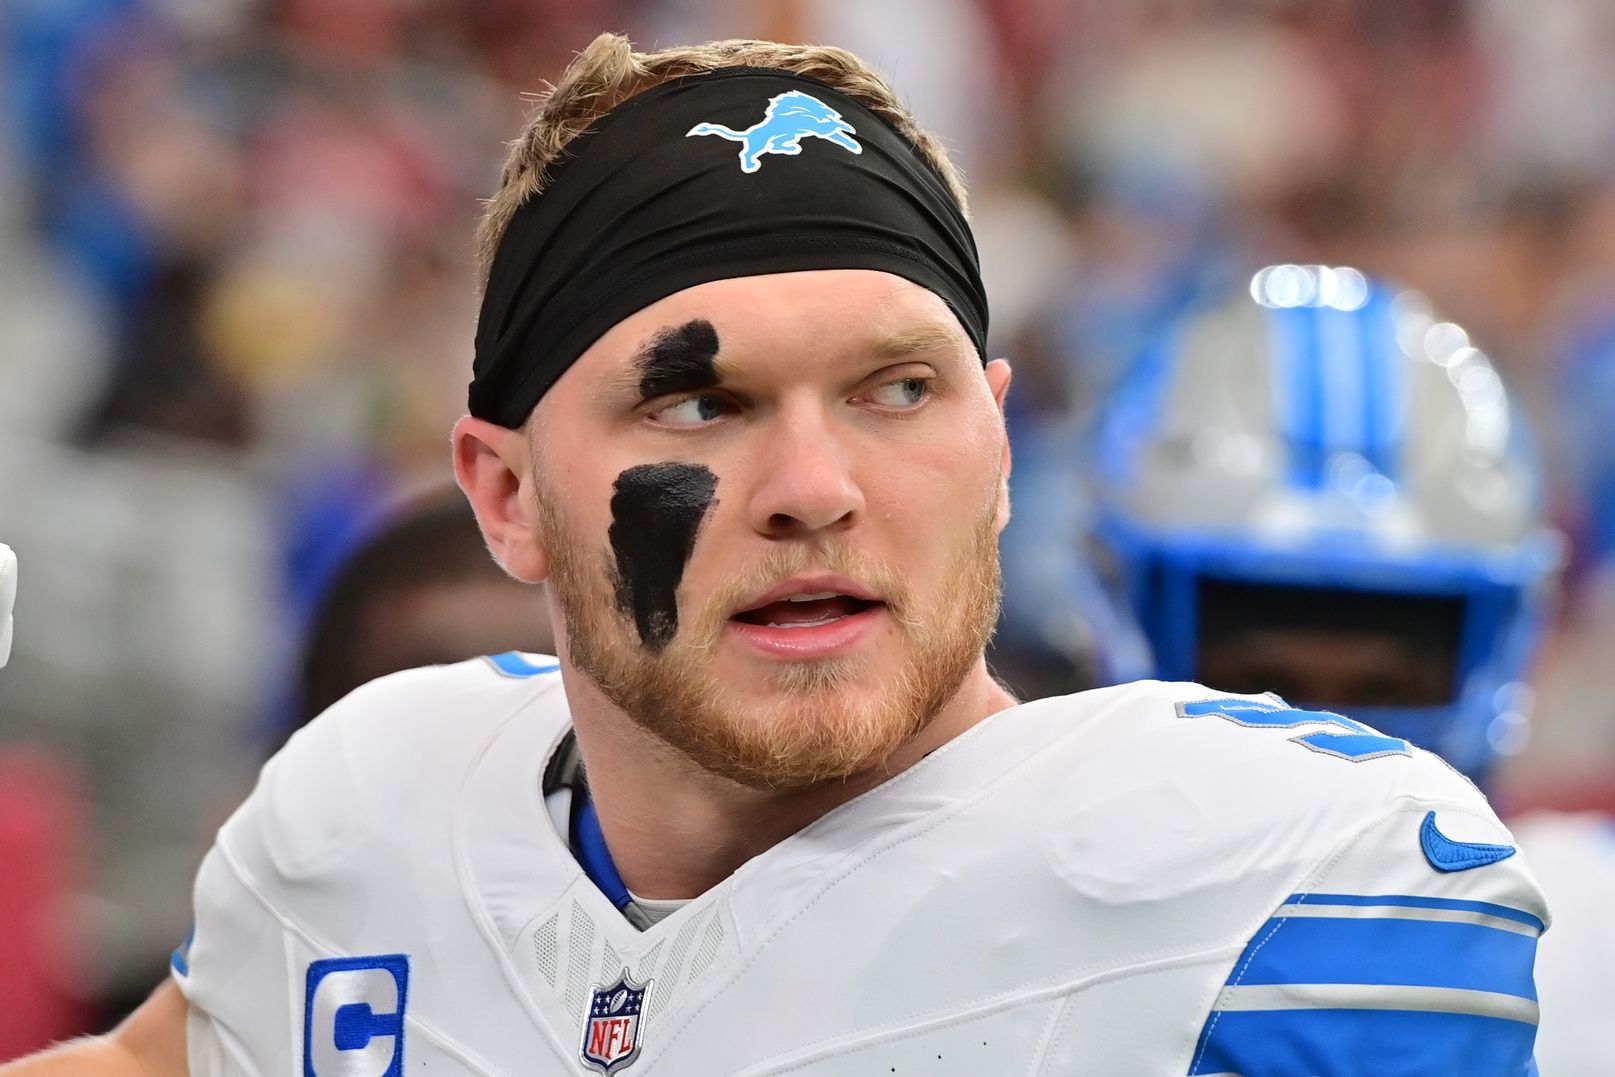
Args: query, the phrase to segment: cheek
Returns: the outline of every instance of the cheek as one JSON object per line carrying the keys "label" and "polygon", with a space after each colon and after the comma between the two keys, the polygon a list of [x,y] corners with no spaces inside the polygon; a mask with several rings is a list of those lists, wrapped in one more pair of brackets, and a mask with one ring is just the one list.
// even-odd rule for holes
{"label": "cheek", "polygon": [[974,435],[968,439],[936,438],[902,452],[893,452],[873,457],[867,473],[870,477],[866,490],[878,491],[879,516],[893,524],[912,528],[916,540],[947,535],[989,508],[996,509],[1001,462],[999,446]]}

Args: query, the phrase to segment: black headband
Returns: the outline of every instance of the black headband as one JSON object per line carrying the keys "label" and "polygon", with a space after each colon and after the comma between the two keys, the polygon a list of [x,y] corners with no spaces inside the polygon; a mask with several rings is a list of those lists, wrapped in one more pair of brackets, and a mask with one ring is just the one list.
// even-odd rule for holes
{"label": "black headband", "polygon": [[988,310],[973,237],[942,176],[905,137],[861,105],[819,81],[773,69],[728,68],[671,81],[631,98],[569,143],[541,192],[518,208],[498,246],[479,315],[469,405],[472,414],[508,427],[520,426],[542,395],[595,340],[630,314],[685,288],[720,279],[813,269],[856,268],[891,272],[933,292],[948,304],[984,357]]}

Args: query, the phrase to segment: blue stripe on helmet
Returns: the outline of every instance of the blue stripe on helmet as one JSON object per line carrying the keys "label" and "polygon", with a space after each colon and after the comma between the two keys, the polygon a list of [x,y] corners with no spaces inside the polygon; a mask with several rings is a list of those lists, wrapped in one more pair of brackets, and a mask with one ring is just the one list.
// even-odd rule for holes
{"label": "blue stripe on helmet", "polygon": [[1364,457],[1381,473],[1395,480],[1400,472],[1400,446],[1404,435],[1408,397],[1409,362],[1400,350],[1392,314],[1393,298],[1385,288],[1374,286],[1368,302],[1357,314],[1365,329]]}
{"label": "blue stripe on helmet", "polygon": [[1366,401],[1364,359],[1365,335],[1358,314],[1326,307],[1308,309],[1316,327],[1315,332],[1318,343],[1315,376],[1319,385],[1322,419],[1320,468],[1336,453],[1361,454],[1365,447],[1365,409]]}
{"label": "blue stripe on helmet", "polygon": [[1318,374],[1319,339],[1316,312],[1308,308],[1282,308],[1264,311],[1269,329],[1273,361],[1274,405],[1278,418],[1277,427],[1284,434],[1289,452],[1288,480],[1294,485],[1304,489],[1321,489],[1324,479],[1322,440],[1322,389]]}

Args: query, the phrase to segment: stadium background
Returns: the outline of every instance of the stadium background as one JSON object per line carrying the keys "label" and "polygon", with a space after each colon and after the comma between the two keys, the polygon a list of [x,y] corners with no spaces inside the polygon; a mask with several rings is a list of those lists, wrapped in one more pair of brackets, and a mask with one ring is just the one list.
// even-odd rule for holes
{"label": "stadium background", "polygon": [[[1615,7],[1601,0],[777,0],[486,0],[8,0],[0,17],[0,531],[22,561],[15,656],[0,677],[0,1059],[109,1021],[150,988],[188,927],[188,887],[202,850],[289,719],[293,653],[319,587],[379,505],[447,478],[447,427],[462,409],[475,311],[472,227],[532,92],[601,28],[624,30],[642,47],[732,35],[827,41],[850,47],[886,70],[967,171],[994,312],[994,350],[1016,361],[1012,431],[1028,441],[1070,429],[1147,335],[1187,305],[1272,261],[1353,265],[1419,288],[1488,351],[1536,422],[1550,473],[1553,517],[1570,539],[1564,600],[1540,668],[1535,739],[1502,769],[1504,808],[1615,806],[1615,414]],[[999,648],[1002,667],[1048,673],[1047,655],[1016,655],[1013,629]],[[1079,461],[1053,456],[1039,489],[1074,480]],[[1036,520],[1038,504],[1021,502],[1015,528]]]}

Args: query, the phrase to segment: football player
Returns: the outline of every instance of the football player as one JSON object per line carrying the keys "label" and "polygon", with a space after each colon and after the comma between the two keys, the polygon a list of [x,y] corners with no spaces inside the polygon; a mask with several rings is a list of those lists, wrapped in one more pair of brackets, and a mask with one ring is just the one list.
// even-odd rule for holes
{"label": "football player", "polygon": [[[1545,523],[1542,473],[1527,425],[1490,362],[1459,326],[1439,320],[1422,297],[1346,267],[1280,265],[1255,273],[1247,291],[1201,305],[1159,336],[1096,416],[1088,455],[1096,519],[1091,558],[1149,643],[1154,676],[1199,680],[1238,692],[1272,691],[1296,705],[1343,713],[1435,751],[1483,785],[1494,762],[1526,741],[1531,693],[1525,681],[1556,587],[1563,540]],[[1546,1072],[1595,1072],[1547,1062],[1549,1031],[1581,1005],[1574,991],[1555,1007],[1550,977],[1542,976],[1547,1011],[1538,1052]]]}
{"label": "football player", "polygon": [[1434,756],[1346,717],[1183,683],[1148,682],[1019,704],[991,678],[982,656],[996,611],[1009,453],[1002,413],[1010,366],[983,353],[987,314],[961,185],[945,154],[866,64],[836,48],[735,41],[642,54],[608,34],[580,54],[515,143],[482,231],[488,268],[468,415],[454,429],[454,465],[494,555],[518,579],[548,582],[559,656],[513,653],[388,676],[354,692],[294,737],[219,836],[196,881],[195,933],[175,954],[173,978],[114,1035],[25,1065],[47,1072],[190,1072],[637,1074],[1525,1074],[1537,1019],[1531,963],[1547,909],[1480,793]]}
{"label": "football player", "polygon": [[395,671],[513,649],[548,652],[555,646],[545,610],[530,588],[509,577],[489,558],[470,506],[459,490],[449,485],[408,499],[384,513],[344,556],[320,592],[303,639],[291,728],[301,727],[354,689],[371,680]]}
{"label": "football player", "polygon": [[1248,291],[1197,309],[1155,340],[1095,419],[1090,453],[1098,563],[1116,585],[1150,645],[1155,676],[1197,680],[1240,691],[1274,691],[1292,701],[1331,706],[1437,752],[1478,781],[1501,752],[1519,747],[1526,733],[1526,675],[1556,583],[1563,539],[1544,523],[1541,471],[1525,420],[1493,367],[1459,326],[1439,320],[1421,297],[1342,267],[1280,265],[1256,273]]}

